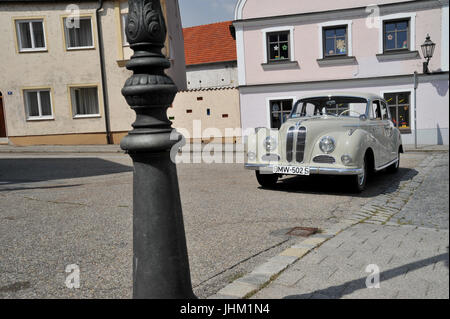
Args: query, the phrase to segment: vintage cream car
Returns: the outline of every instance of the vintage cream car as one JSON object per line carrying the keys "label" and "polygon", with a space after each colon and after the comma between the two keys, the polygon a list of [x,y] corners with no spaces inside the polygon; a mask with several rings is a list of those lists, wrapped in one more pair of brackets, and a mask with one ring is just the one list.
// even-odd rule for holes
{"label": "vintage cream car", "polygon": [[325,95],[317,95],[304,97],[296,102],[289,117],[279,130],[263,128],[257,128],[254,133],[247,137],[246,146],[247,156],[245,167],[256,171],[256,177],[261,186],[268,187],[275,185],[279,177],[285,175],[308,175],[313,174],[348,175],[354,188],[358,192],[363,191],[366,186],[367,178],[371,172],[379,171],[386,168],[391,172],[397,172],[400,162],[400,153],[403,153],[401,134],[392,121],[387,103],[379,96],[371,94],[357,93],[332,93]]}

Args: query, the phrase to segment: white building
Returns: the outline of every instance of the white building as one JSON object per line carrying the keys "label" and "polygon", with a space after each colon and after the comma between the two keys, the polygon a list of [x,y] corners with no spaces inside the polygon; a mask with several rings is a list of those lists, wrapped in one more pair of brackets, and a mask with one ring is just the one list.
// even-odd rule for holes
{"label": "white building", "polygon": [[[401,132],[404,144],[414,144],[416,130],[418,144],[449,144],[449,74],[448,53],[449,23],[448,0],[349,0],[335,1],[279,0],[276,6],[270,0],[238,0],[233,25],[236,31],[241,117],[243,129],[258,127],[279,127],[297,99],[307,94],[324,93],[331,90],[368,92],[383,96],[389,104],[393,117]],[[429,65],[431,74],[424,74],[421,46],[428,34],[437,45]],[[418,72],[417,85],[414,80],[414,72]]]}

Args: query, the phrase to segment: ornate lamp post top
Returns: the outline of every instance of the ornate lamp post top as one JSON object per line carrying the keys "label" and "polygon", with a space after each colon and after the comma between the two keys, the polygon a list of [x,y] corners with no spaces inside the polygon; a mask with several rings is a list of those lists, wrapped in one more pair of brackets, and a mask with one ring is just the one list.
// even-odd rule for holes
{"label": "ornate lamp post top", "polygon": [[432,57],[433,56],[436,44],[433,41],[432,42],[429,34],[428,33],[425,41],[421,46],[423,57],[427,60],[424,64],[424,73],[430,73],[428,66],[429,62]]}
{"label": "ornate lamp post top", "polygon": [[134,54],[126,65],[127,69],[131,70],[135,73],[126,81],[122,92],[127,102],[136,113],[136,121],[132,125],[134,129],[121,141],[121,147],[128,152],[167,150],[179,140],[170,140],[171,126],[172,122],[167,118],[166,110],[172,103],[177,92],[177,88],[172,79],[165,74],[164,70],[170,67],[170,63],[161,51],[164,46],[166,35],[166,26],[159,0],[129,0],[129,8],[128,21],[126,27],[126,35]]}

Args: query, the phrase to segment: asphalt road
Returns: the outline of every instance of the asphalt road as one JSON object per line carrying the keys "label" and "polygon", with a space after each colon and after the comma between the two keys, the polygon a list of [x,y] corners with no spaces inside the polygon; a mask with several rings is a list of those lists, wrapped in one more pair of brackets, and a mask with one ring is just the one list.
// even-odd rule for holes
{"label": "asphalt road", "polygon": [[[131,298],[132,222],[132,166],[128,156],[120,154],[84,154],[38,155],[0,154],[0,298]],[[361,206],[383,192],[393,190],[399,182],[414,175],[415,168],[426,155],[422,153],[407,153],[402,159],[400,171],[395,175],[380,173],[373,178],[366,192],[355,196],[342,178],[306,177],[283,178],[274,190],[260,189],[253,172],[244,170],[242,164],[178,164],[178,171],[194,292],[202,298],[212,295],[232,280],[252,270],[254,266],[273,256],[300,239],[285,234],[294,227],[301,226],[325,228],[350,215]],[[79,265],[81,288],[69,289],[65,286],[66,266],[72,264]]]}

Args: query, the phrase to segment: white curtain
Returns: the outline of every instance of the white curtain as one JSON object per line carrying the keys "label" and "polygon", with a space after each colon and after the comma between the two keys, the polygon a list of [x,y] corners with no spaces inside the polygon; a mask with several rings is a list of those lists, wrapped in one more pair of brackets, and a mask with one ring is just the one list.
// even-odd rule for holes
{"label": "white curtain", "polygon": [[67,47],[69,48],[84,47],[88,47],[93,46],[92,35],[91,22],[91,18],[85,19],[80,19],[79,24],[79,28],[74,27],[68,28],[66,23],[65,23]]}
{"label": "white curtain", "polygon": [[20,22],[22,23],[18,23],[19,33],[21,48],[24,49],[28,48],[32,48],[32,42],[30,28],[30,24],[27,22]]}
{"label": "white curtain", "polygon": [[73,91],[73,95],[74,101],[73,101],[75,108],[75,115],[92,115],[99,114],[97,88],[74,88]]}
{"label": "white curtain", "polygon": [[41,116],[51,116],[52,114],[50,96],[50,91],[40,91],[39,96],[40,94],[41,110]]}
{"label": "white curtain", "polygon": [[38,22],[32,22],[33,34],[35,46],[35,48],[44,48],[45,46],[44,34],[43,27],[43,23],[40,21],[36,21]]}

